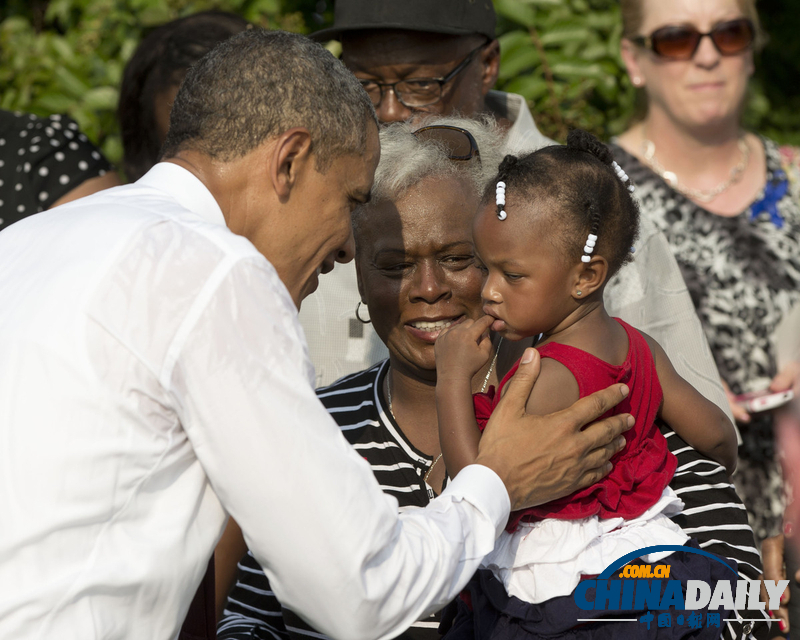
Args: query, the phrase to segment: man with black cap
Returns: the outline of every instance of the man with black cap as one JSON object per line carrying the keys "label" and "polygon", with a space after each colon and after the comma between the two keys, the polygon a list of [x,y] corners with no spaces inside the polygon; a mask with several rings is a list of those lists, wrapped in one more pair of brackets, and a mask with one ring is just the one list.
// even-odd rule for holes
{"label": "man with black cap", "polygon": [[554,143],[538,131],[525,101],[521,96],[492,90],[498,76],[500,55],[499,44],[495,37],[496,17],[491,0],[454,0],[387,2],[371,0],[337,0],[334,27],[313,33],[311,37],[319,41],[338,39],[342,44],[342,60],[361,82],[372,98],[379,118],[384,123],[407,120],[417,115],[429,113],[472,117],[481,114],[492,114],[507,132],[509,148],[531,150]]}
{"label": "man with black cap", "polygon": [[[342,42],[342,60],[361,82],[371,97],[380,122],[391,123],[429,114],[475,116],[485,114],[493,116],[506,132],[508,150],[528,151],[554,143],[539,132],[525,100],[519,95],[492,90],[498,76],[500,53],[495,34],[496,16],[491,0],[406,0],[402,2],[374,0],[336,0],[334,26],[311,35],[317,42],[338,39]],[[358,298],[354,267],[340,266],[322,282],[320,290],[305,301],[299,316],[306,332],[319,386],[327,385],[347,374],[362,370],[389,355],[370,326],[355,314]]]}

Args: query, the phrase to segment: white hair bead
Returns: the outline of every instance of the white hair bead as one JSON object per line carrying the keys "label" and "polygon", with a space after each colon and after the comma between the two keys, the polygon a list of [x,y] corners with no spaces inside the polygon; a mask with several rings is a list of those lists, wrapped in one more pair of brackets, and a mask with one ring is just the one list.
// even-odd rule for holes
{"label": "white hair bead", "polygon": [[503,181],[498,181],[496,188],[496,204],[498,209],[497,216],[500,221],[505,220],[507,216],[506,212],[502,208],[505,204],[505,190],[506,186]]}
{"label": "white hair bead", "polygon": [[591,259],[591,255],[593,252],[598,238],[597,235],[589,233],[584,248],[583,247],[584,254],[580,259],[584,263],[588,263]]}

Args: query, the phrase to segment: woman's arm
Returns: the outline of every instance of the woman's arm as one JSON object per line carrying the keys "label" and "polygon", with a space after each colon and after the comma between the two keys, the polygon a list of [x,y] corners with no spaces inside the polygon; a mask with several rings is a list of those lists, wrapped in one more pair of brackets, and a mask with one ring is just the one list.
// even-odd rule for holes
{"label": "woman's arm", "polygon": [[724,412],[715,404],[707,399],[678,374],[661,346],[649,336],[645,336],[653,354],[664,398],[660,416],[676,433],[695,449],[722,464],[730,476],[736,468],[737,456],[737,441],[734,426]]}
{"label": "woman's arm", "polygon": [[475,416],[472,395],[472,378],[488,360],[491,354],[492,343],[487,333],[493,319],[490,315],[476,321],[466,320],[442,333],[436,341],[435,354],[437,373],[436,398],[440,443],[448,475],[453,478],[466,466],[473,463],[477,457],[480,432]]}

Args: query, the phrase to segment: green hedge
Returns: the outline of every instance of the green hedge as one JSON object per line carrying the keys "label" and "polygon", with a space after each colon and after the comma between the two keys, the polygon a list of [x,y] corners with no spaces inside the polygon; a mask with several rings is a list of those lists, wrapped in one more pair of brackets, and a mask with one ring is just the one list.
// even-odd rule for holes
{"label": "green hedge", "polygon": [[[330,24],[332,17],[331,1],[307,0],[6,0],[0,24],[0,107],[46,115],[57,112],[69,114],[114,163],[121,159],[121,147],[114,113],[122,70],[143,34],[156,25],[181,16],[212,8],[235,12],[260,26],[306,33]],[[569,127],[581,126],[605,138],[623,131],[635,108],[636,94],[623,71],[618,51],[620,32],[619,6],[615,0],[495,0],[502,59],[498,88],[522,94],[528,100],[542,130],[555,139],[563,140]],[[745,120],[749,127],[783,142],[800,143],[800,102],[797,64],[785,68],[798,52],[794,33],[799,21],[788,0],[772,0],[773,10],[763,17],[768,30],[774,24],[773,38],[757,62],[759,72],[753,82]],[[784,87],[794,88],[793,96]]]}

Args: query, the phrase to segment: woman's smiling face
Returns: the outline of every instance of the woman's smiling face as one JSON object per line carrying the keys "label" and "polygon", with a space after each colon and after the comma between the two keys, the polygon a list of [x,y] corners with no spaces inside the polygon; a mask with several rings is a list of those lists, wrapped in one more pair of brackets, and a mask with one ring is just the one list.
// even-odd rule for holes
{"label": "woman's smiling face", "polygon": [[476,319],[481,316],[481,273],[474,266],[474,253],[472,241],[472,221],[479,202],[478,194],[468,181],[458,176],[426,177],[395,202],[383,201],[369,207],[357,233],[356,265],[362,299],[367,304],[374,328],[392,355],[393,365],[426,371],[426,375],[435,375],[434,342],[443,328],[466,318]]}

